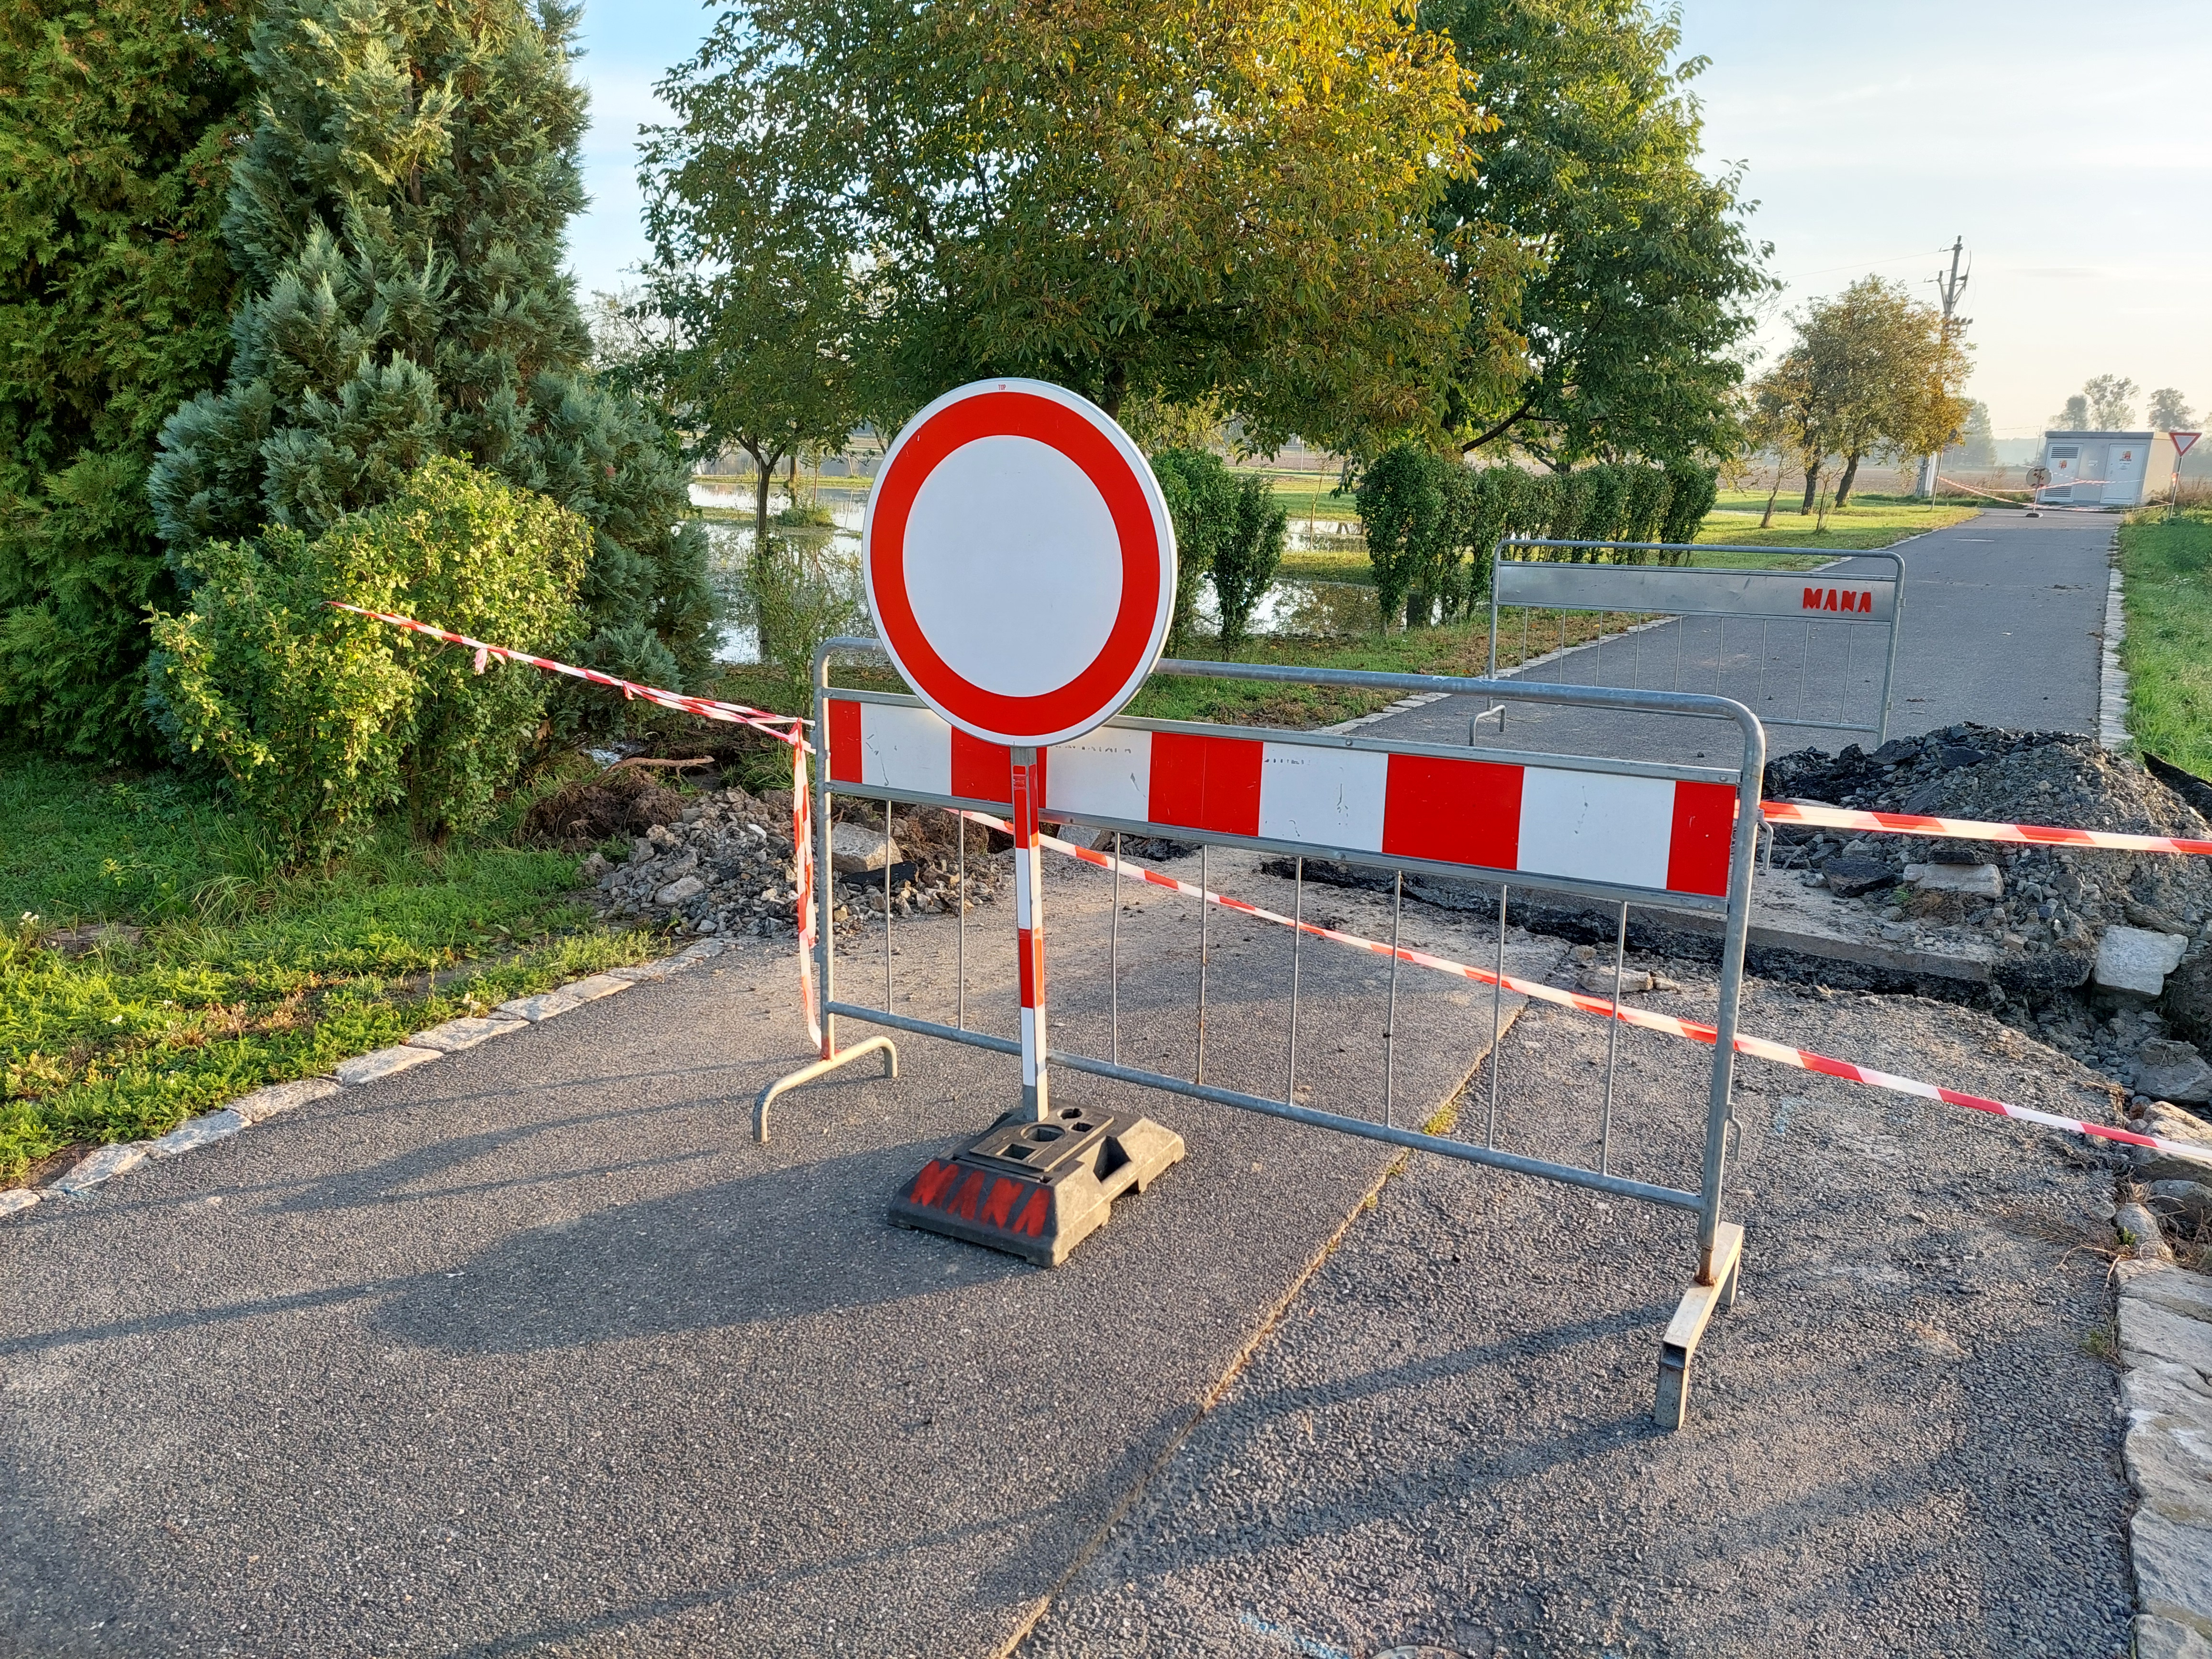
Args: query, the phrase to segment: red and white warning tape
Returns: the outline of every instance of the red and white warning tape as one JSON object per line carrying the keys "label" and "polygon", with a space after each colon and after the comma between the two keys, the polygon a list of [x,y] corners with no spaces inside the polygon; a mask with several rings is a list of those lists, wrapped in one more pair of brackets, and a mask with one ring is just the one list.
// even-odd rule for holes
{"label": "red and white warning tape", "polygon": [[[483,642],[403,617],[332,602],[333,606],[473,650],[478,673],[493,656],[620,690],[624,695],[711,720],[755,726],[789,744],[793,760],[793,814],[801,994],[811,1044],[820,1047],[821,1030],[811,966],[816,933],[812,836],[805,756],[812,751],[800,731],[809,722],[746,707],[643,686],[599,672]],[[2207,1148],[2042,1112],[1949,1089],[1739,1033],[1732,1044],[1736,1052],[1778,1064],[2085,1136],[2145,1148],[2212,1165]],[[1937,836],[2152,852],[2212,854],[2211,842],[1850,811],[1785,802],[1762,803],[1766,821]],[[1718,1041],[1712,1026],[1492,972],[1401,945],[1395,955],[1407,963],[1600,1017],[1705,1043]],[[1273,912],[1062,839],[1039,834],[1037,843],[1092,865],[1243,915],[1375,954],[1394,954],[1387,944]],[[1012,836],[1014,826],[989,814],[963,810],[963,817]]]}
{"label": "red and white warning tape", "polygon": [[765,732],[790,746],[793,765],[793,830],[795,852],[799,968],[803,1010],[811,1043],[819,1048],[822,1036],[811,961],[816,937],[811,797],[804,757],[812,750],[802,734],[806,720],[731,702],[698,697],[631,682],[593,670],[488,643],[409,617],[331,601],[332,608],[365,617],[473,651],[475,672],[481,674],[495,657],[620,690],[627,700],[640,700],[723,723],[741,724]]}
{"label": "red and white warning tape", "polygon": [[599,672],[487,643],[408,617],[330,600],[331,608],[363,616],[473,651],[476,672],[482,673],[491,659],[509,660],[620,690],[627,700],[641,700],[705,719],[755,727],[787,744],[804,746],[801,729],[811,723],[795,716],[782,715],[739,704],[698,697],[641,684]]}
{"label": "red and white warning tape", "polygon": [[2037,825],[1948,818],[1904,813],[1850,810],[1807,803],[1768,800],[1761,803],[1762,816],[1768,823],[1790,823],[1934,837],[1968,839],[2035,846],[2081,847],[2148,853],[2212,855],[2212,841]]}
{"label": "red and white warning tape", "polygon": [[[2212,1149],[2039,1111],[1947,1088],[1739,1033],[1732,1043],[1735,1052],[1784,1066],[2035,1124],[2067,1133],[2142,1147],[2212,1165]],[[1400,945],[1395,954],[1403,962],[1596,1016],[1708,1044],[1718,1040],[1715,1027],[1623,1004],[1617,1009],[1607,1000],[1486,970]],[[1394,949],[1388,944],[1281,915],[1056,837],[1042,835],[1041,844],[1087,863],[1259,920],[1270,921],[1374,954],[1390,956]],[[989,815],[969,811],[964,817],[1004,832],[1010,826]]]}

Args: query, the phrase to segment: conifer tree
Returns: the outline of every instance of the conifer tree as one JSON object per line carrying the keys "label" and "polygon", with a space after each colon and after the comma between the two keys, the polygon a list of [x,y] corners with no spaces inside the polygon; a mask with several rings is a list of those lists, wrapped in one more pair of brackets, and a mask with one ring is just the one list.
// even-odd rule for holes
{"label": "conifer tree", "polygon": [[592,632],[586,660],[638,678],[678,685],[705,668],[714,614],[701,527],[688,517],[687,478],[670,437],[641,405],[598,384],[589,370],[591,342],[560,258],[565,222],[584,204],[577,155],[586,100],[568,71],[574,10],[545,0],[533,11],[520,0],[270,0],[253,29],[248,59],[260,93],[252,134],[233,167],[222,231],[247,293],[232,319],[234,356],[224,389],[187,402],[166,425],[149,487],[155,518],[187,586],[196,550],[213,539],[250,538],[270,523],[313,536],[342,515],[383,501],[431,455],[459,455],[573,508],[593,527],[596,545],[580,598]]}
{"label": "conifer tree", "polygon": [[251,83],[246,68],[248,0],[18,0],[0,9],[0,731],[56,751],[117,759],[149,752],[154,738],[142,697],[148,611],[175,598],[146,495],[147,473],[161,423],[183,399],[221,382],[229,344],[226,321],[236,284],[219,233],[229,153],[250,121]]}

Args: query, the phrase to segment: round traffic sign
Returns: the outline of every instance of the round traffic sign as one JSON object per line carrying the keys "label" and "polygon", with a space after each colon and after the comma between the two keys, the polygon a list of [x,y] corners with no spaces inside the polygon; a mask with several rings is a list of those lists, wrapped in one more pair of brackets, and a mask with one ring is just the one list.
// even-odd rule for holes
{"label": "round traffic sign", "polygon": [[1176,542],[1163,494],[1141,452],[1112,418],[1083,398],[1042,381],[1008,379],[975,382],[943,395],[915,416],[890,446],[871,492],[862,533],[867,600],[883,641],[906,682],[947,720],[993,742],[1036,747],[1068,740],[1103,722],[1133,696],[1161,652],[1171,615],[1176,576]]}

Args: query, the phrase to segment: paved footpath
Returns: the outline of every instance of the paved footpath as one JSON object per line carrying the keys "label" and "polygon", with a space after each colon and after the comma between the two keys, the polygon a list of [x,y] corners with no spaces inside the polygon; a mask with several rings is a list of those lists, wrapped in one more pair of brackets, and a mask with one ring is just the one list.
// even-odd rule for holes
{"label": "paved footpath", "polygon": [[[1687,1218],[1417,1158],[1370,1204],[1394,1157],[1373,1145],[1156,1096],[1134,1102],[1185,1134],[1190,1156],[1055,1273],[884,1224],[886,1195],[1009,1098],[1005,1060],[914,1039],[896,1083],[862,1073],[787,1098],[766,1147],[745,1134],[751,1093],[800,1057],[787,951],[749,940],[708,969],[644,985],[491,1043],[340,1094],[0,1225],[0,1650],[35,1655],[938,1655],[1187,1653],[1368,1656],[1403,1638],[1469,1652],[2051,1654],[2118,1659],[2130,1608],[2104,1260],[2110,1172],[2033,1132],[1826,1080],[1747,1070],[1736,1209],[1751,1231],[1744,1303],[1708,1342],[1686,1434],[1650,1425],[1656,1337],[1692,1264]],[[2067,1062],[1977,1016],[1752,988],[1750,1028],[2069,1113],[2098,1109]],[[1548,1010],[1509,1028],[1499,1135],[1507,1146],[1593,1162],[1601,1033]],[[1371,1111],[1380,1064],[1381,963],[1308,944],[1299,1098]],[[1277,931],[1216,919],[1208,1078],[1279,1088],[1288,943]],[[1185,901],[1131,890],[1124,914],[1123,1053],[1167,1067],[1188,1063],[1194,919]],[[1684,1185],[1695,1170],[1704,1050],[1626,1032],[1613,1150],[1622,1173]],[[1486,1050],[1490,1007],[1463,982],[1409,974],[1400,983],[1399,1121],[1425,1120]],[[1104,1046],[1102,878],[1054,866],[1058,1030],[1070,1046]],[[952,931],[944,919],[901,933],[893,994],[902,1012],[945,1012]],[[989,1030],[1012,1012],[1003,903],[970,932],[971,1012]],[[1486,946],[1466,921],[1409,913],[1407,943],[1462,957]],[[1308,915],[1373,933],[1388,923],[1372,895],[1309,891]],[[1558,979],[1559,944],[1510,945],[1508,970]],[[1680,968],[1668,1012],[1707,1012],[1713,988]],[[1220,884],[1282,905],[1277,885],[1224,858]],[[881,985],[863,939],[843,982],[854,999]]]}
{"label": "paved footpath", "polygon": [[[643,985],[477,1048],[331,1097],[0,1224],[0,1652],[60,1655],[988,1654],[1018,1632],[1374,1186],[1390,1155],[1378,1145],[1156,1096],[1131,1100],[1187,1136],[1189,1155],[1056,1272],[884,1223],[885,1203],[927,1161],[988,1124],[1018,1093],[1012,1061],[928,1040],[907,1041],[897,1082],[874,1068],[784,1098],[768,1146],[750,1139],[750,1103],[761,1085],[804,1060],[790,947],[746,940],[714,968]],[[1384,963],[1306,945],[1299,1099],[1356,1111],[1377,1103]],[[1288,939],[1215,918],[1207,1079],[1279,1091]],[[1123,920],[1122,1052],[1175,1068],[1188,1065],[1196,919],[1185,901],[1131,891]],[[1462,982],[1409,975],[1401,984],[1399,1121],[1425,1119],[1487,1045],[1491,1006]],[[1097,1051],[1110,1042],[1100,967],[1111,884],[1065,864],[1049,880],[1059,1038]],[[949,1016],[955,942],[944,919],[900,928],[899,1010]],[[1002,1032],[1012,1017],[1011,919],[1002,901],[970,924],[971,1015]],[[1388,930],[1387,907],[1336,891],[1308,895],[1308,915]],[[1456,955],[1474,948],[1457,921],[1409,916],[1407,937]],[[864,1001],[883,984],[864,939],[842,989]],[[1516,972],[1550,974],[1561,947],[1546,941],[1508,952]],[[1288,907],[1288,889],[1248,874],[1237,886]],[[1060,1097],[1098,1100],[1105,1086],[1068,1073]]]}
{"label": "paved footpath", "polygon": [[[1654,1335],[1672,1309],[1685,1216],[1417,1157],[1315,1276],[1279,1329],[1059,1598],[1022,1659],[1086,1659],[1089,1655],[1365,1659],[1393,1650],[1428,1659],[1912,1655],[1921,1659],[2126,1659],[2133,1603],[2108,1276],[2112,1172],[2074,1146],[1954,1109],[1747,1061],[1737,1093],[1742,1143],[1730,1205],[1747,1230],[1741,1299],[1706,1334],[1682,1433],[1650,1426]],[[1818,996],[1747,981],[1747,1027],[2073,1114],[2107,1109],[2079,1067],[1980,1014],[1913,999]],[[1584,1160],[1595,1153],[1594,1089],[1606,1041],[1595,1022],[1544,1006],[1515,1024],[1504,1047],[1507,1146]],[[1651,1032],[1625,1032],[1613,1144],[1625,1174],[1643,1175],[1669,1152],[1670,1106],[1700,1086],[1703,1054]]]}
{"label": "paved footpath", "polygon": [[[1908,541],[1896,550],[1906,562],[1906,596],[1889,732],[1909,736],[1966,720],[2006,727],[2097,732],[2101,640],[2114,519],[2105,515],[2027,517],[1998,511]],[[1741,755],[1733,728],[1668,716],[1598,715],[1513,705],[1502,745],[1510,749],[1733,764]],[[1730,670],[1720,689],[1767,717],[1830,719],[1824,685],[1840,696],[1843,660],[1816,661],[1801,707],[1795,626],[1775,625],[1768,645],[1738,623],[1726,640]],[[1624,641],[1576,651],[1531,671],[1530,676],[1563,684],[1668,685],[1679,624],[1668,623]],[[1362,727],[1363,735],[1465,744],[1480,700],[1453,697],[1386,716]],[[1775,725],[1767,734],[1771,754],[1813,744],[1835,751],[1850,741],[1875,746],[1866,732]],[[1870,721],[1879,690],[1872,653],[1862,646],[1850,661],[1850,709]],[[1686,659],[1713,659],[1711,623],[1691,629]],[[1887,571],[1886,561],[1843,564],[1836,574]],[[1496,728],[1485,725],[1480,740],[1497,747]],[[1757,663],[1770,650],[1772,671],[1762,677]],[[1713,690],[1686,675],[1683,690]]]}

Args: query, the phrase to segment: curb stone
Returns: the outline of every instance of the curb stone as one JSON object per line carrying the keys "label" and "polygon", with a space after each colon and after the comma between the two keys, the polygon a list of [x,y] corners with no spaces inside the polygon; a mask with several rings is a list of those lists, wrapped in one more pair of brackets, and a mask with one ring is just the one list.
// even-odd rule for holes
{"label": "curb stone", "polygon": [[264,1121],[281,1113],[338,1091],[342,1085],[331,1077],[319,1076],[264,1086],[230,1103],[228,1109],[238,1112],[249,1125]]}
{"label": "curb stone", "polygon": [[404,1043],[375,1050],[338,1063],[332,1073],[343,1085],[356,1086],[442,1058],[441,1051],[434,1048],[411,1047]]}
{"label": "curb stone", "polygon": [[2142,1612],[2134,1623],[2137,1659],[2212,1659],[2212,1279],[2160,1261],[2123,1261],[2115,1267],[2123,1403],[2128,1425],[2122,1453],[2140,1502],[2130,1525],[2130,1553]]}
{"label": "curb stone", "polygon": [[32,1209],[49,1193],[80,1199],[91,1188],[153,1158],[167,1158],[214,1143],[313,1101],[437,1060],[647,981],[658,981],[721,956],[726,942],[712,938],[695,941],[670,957],[590,975],[534,996],[502,1005],[489,1018],[462,1018],[416,1033],[403,1042],[342,1060],[327,1074],[263,1086],[188,1121],[160,1139],[99,1146],[45,1189],[25,1188],[0,1190],[0,1219]]}
{"label": "curb stone", "polygon": [[568,988],[564,987],[529,997],[514,1000],[498,1006],[494,1012],[516,1021],[535,1024],[582,1006],[584,999],[574,995]]}
{"label": "curb stone", "polygon": [[464,1017],[427,1029],[407,1038],[404,1045],[445,1053],[460,1052],[518,1029],[526,1022],[497,1018]]}
{"label": "curb stone", "polygon": [[163,1158],[178,1155],[234,1134],[248,1127],[249,1120],[234,1109],[227,1109],[195,1117],[176,1129],[152,1142],[148,1148],[149,1156]]}
{"label": "curb stone", "polygon": [[150,1143],[144,1141],[114,1143],[100,1147],[53,1184],[54,1189],[65,1196],[76,1197],[92,1188],[136,1166],[145,1158]]}
{"label": "curb stone", "polygon": [[2119,539],[2116,530],[2111,545],[2106,605],[2101,638],[2098,728],[2099,745],[2108,751],[2122,751],[2129,746],[2130,676],[2119,665],[2119,653],[2125,636],[2123,574],[2119,567]]}

